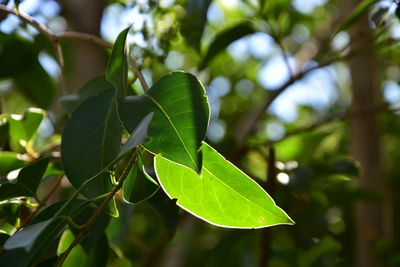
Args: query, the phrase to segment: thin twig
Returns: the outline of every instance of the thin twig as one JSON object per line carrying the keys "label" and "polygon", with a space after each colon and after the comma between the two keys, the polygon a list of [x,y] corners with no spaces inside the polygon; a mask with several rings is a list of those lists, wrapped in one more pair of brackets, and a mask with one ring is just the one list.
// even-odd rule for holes
{"label": "thin twig", "polygon": [[56,266],[61,267],[64,262],[75,246],[79,244],[81,240],[85,237],[89,230],[91,228],[103,211],[108,203],[109,203],[122,186],[124,181],[128,175],[129,171],[135,162],[136,160],[136,153],[134,153],[131,159],[126,166],[118,180],[118,183],[107,196],[102,203],[96,210],[86,223],[83,228],[78,234],[74,240],[58,261]]}
{"label": "thin twig", "polygon": [[18,226],[16,228],[17,231],[28,225],[30,222],[36,215],[41,209],[41,208],[45,206],[48,200],[57,189],[60,184],[62,179],[64,176],[64,174],[57,176],[57,180],[56,182],[51,189],[45,196],[42,201],[38,201],[39,205],[35,210],[34,212],[30,213],[28,217]]}
{"label": "thin twig", "polygon": [[148,90],[149,88],[149,87],[144,77],[142,72],[136,62],[132,57],[128,56],[128,59],[129,63],[133,69],[139,80],[144,90]]}

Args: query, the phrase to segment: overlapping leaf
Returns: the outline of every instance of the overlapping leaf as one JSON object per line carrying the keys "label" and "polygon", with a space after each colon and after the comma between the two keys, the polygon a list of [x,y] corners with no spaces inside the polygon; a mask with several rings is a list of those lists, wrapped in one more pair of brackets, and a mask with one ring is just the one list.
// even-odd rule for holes
{"label": "overlapping leaf", "polygon": [[81,103],[88,98],[92,96],[95,96],[106,90],[114,87],[106,78],[104,74],[93,77],[87,82],[78,90],[77,94],[73,95],[67,95],[60,98],[59,102],[62,108],[70,115],[74,109]]}
{"label": "overlapping leaf", "polygon": [[196,170],[200,170],[201,163],[201,159],[198,151],[207,131],[209,116],[209,107],[205,91],[203,87],[196,77],[190,74],[182,72],[172,72],[159,79],[150,89],[140,96],[129,96],[119,103],[119,113],[125,127],[130,131],[134,129],[145,115],[154,111],[154,117],[149,129],[148,135],[150,140],[144,146],[150,151],[156,154],[161,153],[164,157],[182,164]]}
{"label": "overlapping leaf", "polygon": [[18,177],[12,180],[9,180],[3,177],[1,181],[0,192],[0,201],[4,200],[18,197],[27,196],[36,197],[36,191],[39,185],[43,175],[49,162],[49,158],[43,158],[23,168],[19,171]]}
{"label": "overlapping leaf", "polygon": [[222,227],[241,228],[258,228],[282,224],[293,224],[293,222],[284,211],[277,206],[269,195],[256,183],[249,177],[224,158],[207,144],[203,142],[201,150],[203,155],[203,161],[201,173],[199,174],[186,167],[171,161],[160,155],[155,156],[155,167],[160,184],[169,197],[177,200],[177,204],[191,213],[208,222]]}
{"label": "overlapping leaf", "polygon": [[74,187],[78,188],[86,181],[94,176],[98,175],[99,177],[90,182],[82,192],[87,198],[93,198],[108,192],[112,186],[109,178],[109,174],[102,171],[116,159],[119,153],[122,134],[122,127],[119,120],[116,106],[115,93],[115,89],[108,89],[96,96],[90,97],[80,104],[73,112],[63,131],[61,149],[61,157],[65,172],[68,178]]}
{"label": "overlapping leaf", "polygon": [[156,193],[159,188],[158,184],[145,172],[141,156],[139,153],[136,163],[130,171],[123,185],[123,196],[126,201],[132,203],[138,203],[145,200],[149,198]]}
{"label": "overlapping leaf", "polygon": [[129,49],[126,39],[130,29],[130,27],[128,27],[119,34],[114,44],[112,52],[107,68],[106,76],[109,81],[114,84],[117,91],[117,98],[121,98],[127,95],[127,85],[128,65],[127,56],[128,58]]}

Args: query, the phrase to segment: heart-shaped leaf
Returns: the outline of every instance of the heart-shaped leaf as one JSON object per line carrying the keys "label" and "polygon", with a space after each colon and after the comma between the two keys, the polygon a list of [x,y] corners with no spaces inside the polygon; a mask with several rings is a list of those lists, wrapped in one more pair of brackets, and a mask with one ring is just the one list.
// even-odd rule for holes
{"label": "heart-shaped leaf", "polygon": [[118,36],[115,42],[113,47],[111,56],[107,67],[106,76],[109,81],[114,84],[117,91],[117,98],[124,98],[127,94],[127,83],[128,67],[128,63],[127,59],[129,52],[129,48],[126,39],[130,29],[130,26],[121,32]]}
{"label": "heart-shaped leaf", "polygon": [[202,141],[205,137],[209,120],[209,107],[205,91],[202,85],[195,76],[182,72],[173,72],[164,76],[160,79],[148,90],[142,96],[128,96],[119,103],[119,113],[124,125],[128,131],[132,131],[147,113],[154,112],[154,116],[148,132],[150,140],[144,145],[146,149],[156,154],[161,153],[164,157],[189,167],[197,171],[200,170],[201,163],[201,159],[198,151]]}
{"label": "heart-shaped leaf", "polygon": [[112,187],[109,174],[103,172],[118,156],[120,149],[120,144],[122,136],[122,127],[118,117],[115,96],[115,89],[108,89],[96,96],[90,97],[80,104],[73,112],[64,129],[62,136],[61,153],[61,157],[65,172],[72,185],[77,189],[86,181],[94,176],[98,175],[99,177],[90,182],[82,192],[87,198],[93,198],[110,191]]}
{"label": "heart-shaped leaf", "polygon": [[18,174],[17,178],[10,180],[2,178],[0,189],[0,201],[4,200],[18,197],[27,196],[36,197],[36,191],[45,172],[47,166],[49,162],[49,158],[43,158],[21,169]]}
{"label": "heart-shaped leaf", "polygon": [[138,157],[136,163],[130,171],[123,185],[123,196],[126,201],[134,204],[145,200],[149,198],[155,194],[159,188],[158,184],[145,172],[140,153],[138,153]]}
{"label": "heart-shaped leaf", "polygon": [[236,228],[258,228],[282,224],[293,224],[293,222],[284,211],[277,206],[272,199],[258,184],[232,164],[211,147],[207,144],[203,142],[201,149],[203,157],[202,169],[200,174],[182,165],[169,160],[160,155],[155,156],[155,167],[157,176],[164,191],[173,199],[177,199],[177,204],[184,209],[198,217],[212,224],[223,227]]}

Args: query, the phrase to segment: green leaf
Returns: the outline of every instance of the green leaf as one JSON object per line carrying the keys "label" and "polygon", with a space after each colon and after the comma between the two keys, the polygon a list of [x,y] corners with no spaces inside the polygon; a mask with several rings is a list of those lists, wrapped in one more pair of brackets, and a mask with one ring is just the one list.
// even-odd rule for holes
{"label": "green leaf", "polygon": [[0,150],[1,150],[7,141],[9,137],[9,125],[5,117],[1,116],[0,117]]}
{"label": "green leaf", "polygon": [[147,139],[149,126],[153,118],[154,114],[153,112],[151,113],[146,115],[144,118],[135,129],[134,129],[129,138],[121,149],[119,155],[120,157],[135,147],[139,145],[144,143]]}
{"label": "green leaf", "polygon": [[61,157],[65,172],[69,180],[74,187],[79,188],[86,181],[95,176],[99,176],[89,183],[82,192],[87,198],[93,198],[103,194],[109,192],[111,188],[110,174],[102,172],[117,158],[119,154],[122,135],[122,127],[119,120],[116,106],[115,93],[115,89],[109,89],[96,96],[91,97],[87,99],[73,111],[71,117],[68,121],[62,134]]}
{"label": "green leaf", "polygon": [[6,176],[10,171],[23,167],[24,163],[24,161],[20,159],[19,154],[14,152],[6,151],[0,151],[0,175],[2,176]]}
{"label": "green leaf", "polygon": [[217,35],[210,45],[208,49],[200,66],[200,70],[201,69],[205,68],[210,61],[218,54],[222,51],[233,42],[241,38],[251,34],[255,33],[255,30],[249,22],[245,21],[223,31]]}
{"label": "green leaf", "polygon": [[145,200],[151,197],[156,193],[159,188],[158,184],[148,175],[145,171],[140,153],[138,153],[138,157],[136,163],[130,171],[126,180],[123,185],[123,196],[126,201],[134,204]]}
{"label": "green leaf", "polygon": [[344,31],[348,29],[351,26],[366,13],[371,6],[379,1],[380,0],[368,0],[366,1],[362,1],[351,13],[343,23],[342,23],[337,32]]}
{"label": "green leaf", "polygon": [[130,29],[130,27],[125,28],[118,36],[115,42],[113,47],[111,56],[107,67],[106,76],[109,81],[114,84],[117,90],[117,98],[124,98],[127,94],[127,85],[128,65],[127,58],[129,55],[129,48],[126,39]]}
{"label": "green leaf", "polygon": [[142,96],[127,96],[119,105],[119,113],[124,125],[128,131],[132,131],[139,123],[146,113],[154,112],[154,116],[149,128],[149,141],[143,146],[153,153],[157,154],[161,153],[164,157],[182,164],[196,170],[200,170],[201,163],[201,159],[198,151],[202,141],[205,137],[209,120],[209,107],[205,91],[202,85],[195,76],[182,72],[173,72],[164,76],[160,79],[148,90]]}
{"label": "green leaf", "polygon": [[16,266],[10,263],[10,258],[20,257],[21,266],[27,266],[41,250],[52,244],[52,241],[56,240],[68,224],[67,216],[72,219],[84,210],[92,202],[76,199],[77,194],[68,201],[64,201],[56,203],[42,211],[38,216],[34,218],[30,225],[17,232],[7,240],[4,246],[7,251],[0,258],[0,266]]}
{"label": "green leaf", "polygon": [[187,1],[185,5],[185,9],[186,13],[181,22],[181,31],[186,40],[188,44],[192,46],[198,50],[200,50],[200,45],[204,30],[207,20],[207,12],[212,0],[193,0],[191,1]]}
{"label": "green leaf", "polygon": [[95,96],[106,90],[114,87],[106,78],[104,74],[94,77],[84,84],[78,91],[76,95],[69,95],[63,96],[59,99],[59,103],[62,108],[70,115],[74,109],[81,103],[88,98],[92,96]]}
{"label": "green leaf", "polygon": [[[107,266],[108,253],[109,247],[107,238],[104,233],[94,245],[89,253],[85,252],[85,251],[81,244],[78,244],[71,252],[66,259],[62,266],[65,267],[72,266],[70,267],[83,266]],[[71,231],[67,229],[63,234],[60,240],[58,249],[56,254],[60,255],[65,252],[75,238],[75,235]]]}
{"label": "green leaf", "polygon": [[43,175],[49,162],[49,158],[43,158],[21,169],[19,173],[17,178],[10,180],[3,178],[1,182],[0,191],[0,201],[4,200],[18,197],[27,196],[36,197],[36,191],[39,185]]}
{"label": "green leaf", "polygon": [[29,143],[32,139],[36,133],[39,126],[46,114],[47,113],[43,110],[35,108],[30,108],[22,115],[8,115],[7,118],[9,125],[10,145],[13,150],[19,152],[24,152]]}
{"label": "green leaf", "polygon": [[201,149],[203,156],[203,163],[200,175],[188,168],[165,158],[158,154],[155,158],[155,167],[158,178],[164,191],[173,199],[177,199],[177,204],[184,209],[196,216],[212,224],[223,227],[236,228],[258,228],[283,224],[292,224],[294,223],[283,210],[276,206],[272,199],[258,184],[223,157],[216,151],[207,144],[203,142]]}

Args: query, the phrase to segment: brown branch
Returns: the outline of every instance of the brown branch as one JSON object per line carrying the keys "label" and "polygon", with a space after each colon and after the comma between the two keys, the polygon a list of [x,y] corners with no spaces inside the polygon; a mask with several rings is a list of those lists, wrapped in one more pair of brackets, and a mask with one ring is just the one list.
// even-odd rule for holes
{"label": "brown branch", "polygon": [[60,259],[57,262],[56,266],[61,267],[64,262],[75,246],[79,244],[81,240],[85,237],[89,230],[91,228],[103,211],[108,203],[109,203],[122,186],[124,181],[128,175],[129,171],[135,162],[136,160],[136,153],[133,153],[131,159],[128,163],[120,176],[118,180],[118,184],[114,186],[111,192],[107,196],[102,203],[93,214],[89,219],[82,229],[68,248],[62,255]]}
{"label": "brown branch", "polygon": [[133,69],[139,80],[144,90],[148,90],[149,88],[149,87],[144,77],[142,72],[136,62],[132,57],[128,56],[128,59],[129,63]]}

